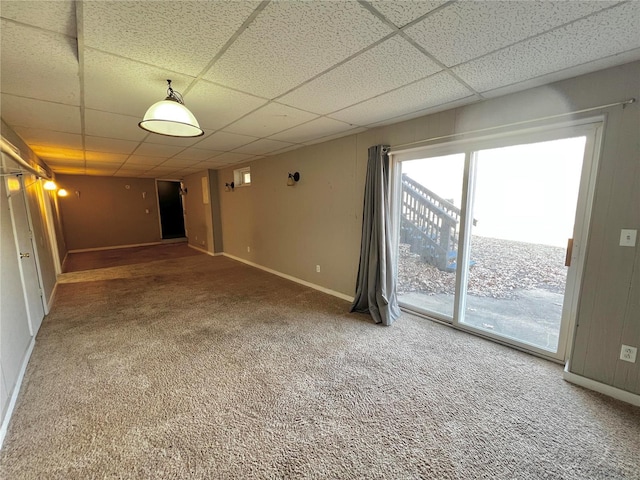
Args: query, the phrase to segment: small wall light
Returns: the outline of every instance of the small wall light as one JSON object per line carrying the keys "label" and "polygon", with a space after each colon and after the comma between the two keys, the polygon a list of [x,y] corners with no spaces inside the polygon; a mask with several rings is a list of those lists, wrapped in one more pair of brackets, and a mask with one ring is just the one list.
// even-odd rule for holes
{"label": "small wall light", "polygon": [[8,177],[7,180],[7,186],[10,193],[20,192],[21,188],[21,183],[19,179],[17,178],[12,177]]}
{"label": "small wall light", "polygon": [[68,191],[63,188],[62,188],[57,191],[57,195],[60,197],[64,197],[68,196]]}
{"label": "small wall light", "polygon": [[225,183],[225,191],[228,192],[233,191],[235,186],[234,182],[230,182],[232,183]]}
{"label": "small wall light", "polygon": [[300,176],[299,172],[294,172],[296,173],[289,173],[288,175],[287,186],[293,186],[300,180]]}
{"label": "small wall light", "polygon": [[58,190],[57,189],[57,187],[54,181],[49,180],[44,183],[44,189],[50,191]]}

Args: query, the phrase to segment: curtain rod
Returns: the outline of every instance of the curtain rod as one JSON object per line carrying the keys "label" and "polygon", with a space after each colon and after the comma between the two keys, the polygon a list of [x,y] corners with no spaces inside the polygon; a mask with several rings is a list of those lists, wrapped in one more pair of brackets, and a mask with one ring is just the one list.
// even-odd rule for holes
{"label": "curtain rod", "polygon": [[624,101],[592,107],[580,110],[542,117],[485,128],[463,132],[455,133],[442,136],[425,139],[418,141],[392,146],[391,145],[391,150],[422,144],[438,140],[478,133],[514,126],[562,117],[569,115],[584,113],[591,111],[622,105],[624,109],[627,105],[637,102],[635,98],[631,98]]}
{"label": "curtain rod", "polygon": [[2,136],[0,143],[0,151],[6,154],[14,160],[22,168],[28,171],[37,177],[46,179],[51,181],[52,177],[46,170],[40,171],[34,167],[27,161],[17,152],[15,147]]}

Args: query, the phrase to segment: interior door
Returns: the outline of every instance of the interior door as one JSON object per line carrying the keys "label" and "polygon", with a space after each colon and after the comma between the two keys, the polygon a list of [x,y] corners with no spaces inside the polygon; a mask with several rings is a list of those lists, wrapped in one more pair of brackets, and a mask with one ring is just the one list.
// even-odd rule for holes
{"label": "interior door", "polygon": [[[15,177],[5,182],[3,178],[0,182],[0,255],[0,322],[0,364],[1,368],[0,387],[0,414],[5,414],[11,396],[20,374],[24,359],[32,338],[30,326],[20,273],[20,268],[8,202],[8,193],[5,186],[13,180],[14,185],[18,182]],[[2,431],[0,431],[0,444],[2,441]],[[0,418],[1,423],[5,418]]]}
{"label": "interior door", "polygon": [[36,262],[36,255],[32,231],[29,219],[25,185],[22,175],[6,177],[7,183],[8,201],[20,270],[20,280],[22,284],[32,337],[36,335],[44,317],[44,308],[42,288]]}
{"label": "interior door", "polygon": [[162,239],[172,239],[185,237],[184,211],[180,191],[180,182],[176,181],[157,180],[157,185],[162,235]]}

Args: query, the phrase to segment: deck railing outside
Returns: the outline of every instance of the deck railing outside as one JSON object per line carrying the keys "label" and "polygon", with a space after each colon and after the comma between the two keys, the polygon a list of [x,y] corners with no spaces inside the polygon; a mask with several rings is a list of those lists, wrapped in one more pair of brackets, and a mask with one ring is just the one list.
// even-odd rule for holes
{"label": "deck railing outside", "polygon": [[411,245],[411,251],[420,255],[424,261],[442,270],[452,270],[456,257],[459,230],[460,209],[447,200],[442,198],[403,173],[402,178],[402,188],[401,229],[400,242]]}

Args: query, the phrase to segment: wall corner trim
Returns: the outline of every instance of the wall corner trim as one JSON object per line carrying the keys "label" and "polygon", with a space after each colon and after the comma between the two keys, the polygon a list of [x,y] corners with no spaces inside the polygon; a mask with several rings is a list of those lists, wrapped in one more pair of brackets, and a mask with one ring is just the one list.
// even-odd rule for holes
{"label": "wall corner trim", "polygon": [[216,256],[223,255],[220,253],[214,253],[210,252],[207,250],[203,249],[191,244],[188,244],[188,247],[210,256]]}
{"label": "wall corner trim", "polygon": [[9,424],[14,410],[28,364],[35,345],[35,335],[31,340],[29,345],[25,353],[21,367],[14,387],[11,396],[4,418],[2,420],[2,424],[0,427],[0,451],[1,449],[7,433]]}
{"label": "wall corner trim", "polygon": [[224,256],[275,275],[300,284],[322,292],[353,303],[354,297],[346,295],[342,293],[303,280],[263,266],[255,263],[227,253],[222,253]]}
{"label": "wall corner trim", "polygon": [[640,395],[635,394],[585,377],[575,374],[569,371],[569,363],[567,362],[564,369],[563,376],[564,380],[576,385],[598,392],[616,399],[636,406],[640,406]]}
{"label": "wall corner trim", "polygon": [[51,310],[52,309],[56,294],[58,285],[59,285],[58,281],[56,279],[56,282],[47,302],[45,315],[46,314],[47,316]]}

